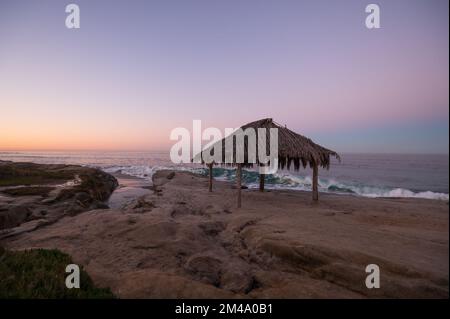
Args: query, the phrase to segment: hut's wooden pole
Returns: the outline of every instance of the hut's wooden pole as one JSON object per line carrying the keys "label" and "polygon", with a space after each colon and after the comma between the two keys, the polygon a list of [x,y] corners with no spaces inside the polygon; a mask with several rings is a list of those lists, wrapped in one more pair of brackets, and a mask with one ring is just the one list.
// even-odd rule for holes
{"label": "hut's wooden pole", "polygon": [[240,208],[241,206],[241,177],[242,173],[241,168],[241,164],[237,164],[237,170],[236,174],[237,180],[237,186],[238,194],[237,207]]}
{"label": "hut's wooden pole", "polygon": [[209,192],[212,192],[213,175],[213,164],[211,163],[212,164],[208,164],[209,172]]}
{"label": "hut's wooden pole", "polygon": [[261,174],[260,172],[259,177],[259,189],[262,193],[264,191],[265,175],[266,174]]}
{"label": "hut's wooden pole", "polygon": [[319,196],[318,193],[318,165],[315,163],[314,162],[313,169],[313,180],[312,189],[313,197],[313,201],[318,201]]}

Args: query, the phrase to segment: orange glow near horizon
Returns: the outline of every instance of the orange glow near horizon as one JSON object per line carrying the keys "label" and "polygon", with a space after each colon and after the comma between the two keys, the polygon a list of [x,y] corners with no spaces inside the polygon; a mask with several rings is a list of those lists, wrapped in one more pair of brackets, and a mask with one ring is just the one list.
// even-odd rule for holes
{"label": "orange glow near horizon", "polygon": [[[119,132],[109,133],[109,136],[102,135],[91,131],[80,134],[75,134],[66,130],[58,130],[56,127],[51,129],[43,131],[32,129],[17,132],[9,129],[8,134],[3,134],[0,138],[0,150],[9,151],[56,150],[106,150],[160,150],[169,148],[169,141],[164,141],[164,137],[155,138],[155,134],[149,134],[149,139],[144,136],[130,136],[129,133],[126,140]],[[95,133],[95,139],[90,136]]]}
{"label": "orange glow near horizon", "polygon": [[8,117],[8,121],[0,120],[0,150],[7,151],[70,150],[155,150],[168,149],[170,144],[168,129],[161,126],[157,127],[153,124],[146,127],[137,123],[137,125],[116,125],[116,121],[108,121],[107,119],[99,120],[97,124],[95,119],[83,122],[71,120],[66,117],[52,118],[40,118],[22,117],[16,116],[16,119]]}

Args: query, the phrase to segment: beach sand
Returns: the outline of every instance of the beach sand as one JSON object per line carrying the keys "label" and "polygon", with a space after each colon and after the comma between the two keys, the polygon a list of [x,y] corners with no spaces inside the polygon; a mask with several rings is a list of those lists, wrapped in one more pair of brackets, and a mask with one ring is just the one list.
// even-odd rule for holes
{"label": "beach sand", "polygon": [[[218,298],[222,297],[277,298],[372,298],[387,297],[448,298],[449,250],[449,207],[446,201],[418,199],[374,199],[343,195],[321,194],[319,203],[312,202],[310,192],[242,190],[242,208],[236,209],[236,192],[231,183],[214,181],[213,193],[208,192],[208,178],[185,172],[158,171],[153,177],[154,186],[126,184],[130,196],[137,189],[147,190],[139,198],[121,201],[119,195],[113,194],[114,209],[95,210],[65,217],[50,225],[4,239],[2,243],[8,249],[57,248],[70,254],[76,263],[83,265],[97,285],[110,287],[119,298]],[[364,283],[367,275],[365,269],[368,264],[379,265],[381,288],[369,290]]]}

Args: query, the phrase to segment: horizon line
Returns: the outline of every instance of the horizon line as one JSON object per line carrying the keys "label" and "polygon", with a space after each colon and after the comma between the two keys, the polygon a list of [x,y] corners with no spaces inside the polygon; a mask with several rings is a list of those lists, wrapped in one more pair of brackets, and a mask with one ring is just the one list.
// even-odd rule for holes
{"label": "horizon line", "polygon": [[[0,149],[0,153],[12,153],[47,152],[87,152],[111,152],[134,153],[157,152],[170,152],[170,148],[168,149]],[[338,152],[341,154],[364,155],[368,155],[372,154],[377,155],[383,154],[384,155],[445,155],[449,156],[450,154],[449,152],[444,152],[440,153],[436,152],[381,152],[370,152],[372,151],[364,152],[358,151],[356,152],[348,151]]]}

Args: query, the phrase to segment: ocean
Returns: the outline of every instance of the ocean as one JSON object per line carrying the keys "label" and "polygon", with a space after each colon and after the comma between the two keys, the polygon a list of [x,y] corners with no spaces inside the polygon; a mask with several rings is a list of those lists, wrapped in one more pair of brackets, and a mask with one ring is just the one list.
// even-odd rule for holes
{"label": "ocean", "polygon": [[[370,197],[408,197],[449,200],[449,155],[416,154],[343,154],[341,162],[333,161],[329,170],[319,169],[319,191],[324,192]],[[186,164],[178,165],[171,163],[168,152],[100,152],[86,151],[84,152],[0,152],[0,160],[22,161],[46,164],[76,164],[99,168],[110,173],[118,172],[150,180],[155,171],[167,168],[192,171],[207,175],[206,169],[199,164]],[[311,169],[302,169],[298,172],[283,170],[279,170],[276,174],[266,176],[266,188],[273,189],[311,190]],[[257,172],[250,169],[243,172],[243,181],[249,188],[257,188],[259,179]],[[235,176],[235,169],[216,167],[213,172],[215,178],[221,180],[233,180]]]}

